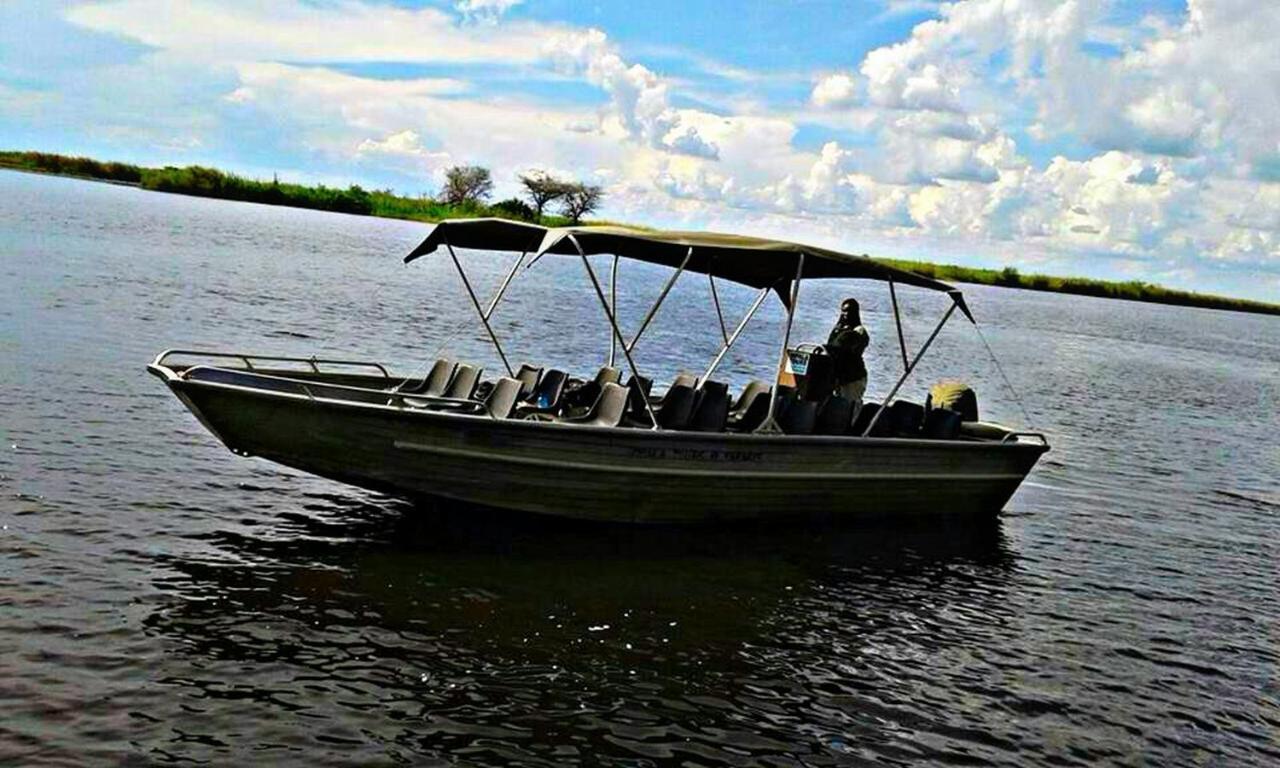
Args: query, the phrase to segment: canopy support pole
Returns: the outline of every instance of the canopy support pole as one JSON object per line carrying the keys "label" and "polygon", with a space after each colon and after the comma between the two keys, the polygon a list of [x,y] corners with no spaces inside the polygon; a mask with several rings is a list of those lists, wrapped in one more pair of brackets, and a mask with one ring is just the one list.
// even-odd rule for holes
{"label": "canopy support pole", "polygon": [[699,386],[705,383],[716,369],[732,346],[738,338],[770,292],[770,288],[766,287],[761,289],[756,298],[732,334],[728,337],[711,363],[701,378]]}
{"label": "canopy support pole", "polygon": [[930,346],[950,317],[955,310],[957,305],[953,302],[935,328],[883,402],[882,406],[872,419],[862,434],[862,438],[868,436],[879,420],[888,408],[892,400]]}
{"label": "canopy support pole", "polygon": [[889,289],[900,348],[904,368],[904,372],[910,367],[899,309],[896,293],[894,281],[891,276],[888,280]]}
{"label": "canopy support pole", "polygon": [[463,282],[465,288],[488,334],[496,349],[509,376],[515,376],[510,365],[499,341],[489,322],[486,312],[481,306],[477,296],[453,248],[446,240],[445,245],[456,268]]}
{"label": "canopy support pole", "polygon": [[490,319],[498,304],[504,296],[509,285],[512,281],[528,252],[524,250],[511,268],[495,293],[484,313],[485,320]]}
{"label": "canopy support pole", "polygon": [[[622,349],[633,377],[638,381],[640,375],[631,354],[630,350],[625,343],[615,315],[608,303],[606,296],[584,251],[574,236],[569,234],[568,238],[578,252],[585,269],[600,302],[609,320],[615,339],[621,343]],[[649,397],[642,387],[637,386],[647,411],[653,423],[652,430],[661,431]]]}
{"label": "canopy support pole", "polygon": [[793,282],[779,358],[779,362],[770,391],[770,400],[766,417],[763,422],[755,431],[760,433],[771,434],[781,434],[782,430],[777,423],[776,418],[777,390],[778,386],[777,377],[786,364],[790,337],[799,294],[801,280],[805,259],[805,255],[802,251],[799,255],[796,275]]}
{"label": "canopy support pole", "polygon": [[722,340],[727,344],[729,336],[725,322],[715,283],[714,277],[709,271],[707,274],[709,282],[711,295],[714,307],[716,311],[722,334]]}
{"label": "canopy support pole", "polygon": [[[633,350],[650,323],[676,281],[684,271],[693,254],[693,247],[691,246],[675,273],[668,279],[656,300],[647,313],[629,345],[624,342],[625,351],[629,354]],[[576,240],[574,240],[575,246],[577,246]],[[578,247],[580,252],[582,248]]]}
{"label": "canopy support pole", "polygon": [[[617,286],[619,263],[619,257],[615,254],[612,261],[611,272],[610,305],[613,313],[616,317],[617,311]],[[615,366],[617,343],[617,338],[610,332],[610,346],[607,365],[611,368]]]}

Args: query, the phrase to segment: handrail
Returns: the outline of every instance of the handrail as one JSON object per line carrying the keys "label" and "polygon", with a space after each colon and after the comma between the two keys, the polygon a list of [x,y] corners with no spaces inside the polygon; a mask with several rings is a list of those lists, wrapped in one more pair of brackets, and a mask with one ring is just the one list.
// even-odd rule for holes
{"label": "handrail", "polygon": [[[462,410],[470,409],[478,411],[483,408],[483,403],[474,400],[420,395],[406,395],[394,392],[325,382],[318,382],[264,374],[257,371],[242,371],[238,369],[220,368],[213,366],[192,366],[191,371],[199,369],[232,371],[238,374],[270,379],[296,386],[301,391],[287,394],[301,394],[312,400],[334,400],[344,402],[372,402],[372,400],[364,400],[342,397],[342,392],[357,392],[385,396],[386,400],[385,405],[395,405],[400,408],[409,405],[414,407]],[[225,384],[227,382],[208,382],[196,378],[195,383]],[[239,383],[231,386],[244,386]]]}
{"label": "handrail", "polygon": [[1012,441],[1016,441],[1018,437],[1033,437],[1039,439],[1042,445],[1047,448],[1049,444],[1045,435],[1041,432],[1019,431],[1014,431],[1006,434],[1001,440],[1001,445]]}
{"label": "handrail", "polygon": [[242,361],[248,370],[256,370],[252,361],[271,362],[271,361],[301,363],[309,365],[314,372],[321,373],[319,365],[372,368],[378,370],[384,378],[391,378],[390,374],[385,366],[379,362],[351,360],[318,358],[314,356],[308,358],[244,353],[181,349],[168,349],[158,355],[151,365],[161,366],[169,356],[205,357],[235,359]]}

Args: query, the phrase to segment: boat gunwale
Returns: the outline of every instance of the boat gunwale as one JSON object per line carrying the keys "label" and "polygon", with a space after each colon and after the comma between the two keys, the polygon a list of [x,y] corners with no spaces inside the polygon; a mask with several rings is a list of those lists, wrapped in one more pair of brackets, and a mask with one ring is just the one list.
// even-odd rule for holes
{"label": "boat gunwale", "polygon": [[[484,413],[470,413],[411,408],[299,394],[232,384],[186,379],[164,365],[148,365],[148,370],[164,379],[171,389],[190,388],[207,388],[244,393],[266,398],[320,404],[330,407],[374,412],[384,416],[395,415],[448,423],[460,419],[476,424],[484,424],[533,431],[569,431],[616,436],[622,435],[643,440],[674,440],[688,442],[713,440],[734,443],[813,446],[827,445],[906,448],[919,446],[951,450],[982,449],[1034,452],[1041,455],[1051,450],[1048,441],[1040,434],[1041,444],[1017,441],[990,441],[979,439],[958,439],[950,440],[896,437],[868,437],[853,435],[811,435],[659,430],[630,427],[611,427],[583,424],[569,424],[553,421],[514,419],[495,419]],[[254,375],[266,375],[250,371],[242,371]]]}

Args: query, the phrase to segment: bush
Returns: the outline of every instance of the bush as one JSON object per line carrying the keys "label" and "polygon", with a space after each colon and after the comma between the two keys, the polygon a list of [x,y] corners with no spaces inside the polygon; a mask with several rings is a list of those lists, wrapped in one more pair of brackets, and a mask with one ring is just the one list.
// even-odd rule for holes
{"label": "bush", "polygon": [[491,207],[493,213],[502,217],[527,221],[537,221],[537,213],[531,205],[517,198],[510,198],[494,204]]}

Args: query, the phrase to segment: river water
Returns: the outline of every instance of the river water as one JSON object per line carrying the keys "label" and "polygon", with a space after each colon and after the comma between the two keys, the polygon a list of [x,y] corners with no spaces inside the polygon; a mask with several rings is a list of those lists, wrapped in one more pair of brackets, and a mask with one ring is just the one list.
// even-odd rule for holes
{"label": "river water", "polygon": [[[964,321],[947,325],[905,395],[920,400],[927,382],[952,374],[975,384],[984,416],[1046,431],[1053,447],[997,521],[929,526],[710,532],[581,530],[410,505],[228,453],[142,367],[162,348],[177,346],[389,359],[408,372],[444,350],[498,368],[447,259],[399,260],[428,230],[424,225],[158,194],[99,184],[0,171],[0,763],[701,765],[988,764],[1275,764],[1280,761],[1280,544],[1280,318],[974,287],[968,298],[1026,413],[994,368],[977,333]],[[607,350],[604,321],[575,260],[549,257],[520,276],[494,320],[513,357],[592,372]],[[719,333],[704,277],[684,277],[638,349],[640,365],[662,378],[706,364]],[[858,295],[873,335],[871,396],[884,396],[902,365],[884,287],[876,283],[806,283],[795,339],[822,340],[841,295]],[[781,318],[772,300],[721,373],[736,384],[771,367]],[[658,267],[622,265],[624,327],[634,328],[665,274]],[[916,348],[946,306],[943,296],[903,289],[907,345]],[[465,255],[483,295],[498,282],[510,256]],[[750,291],[721,287],[731,317],[749,305]]]}

